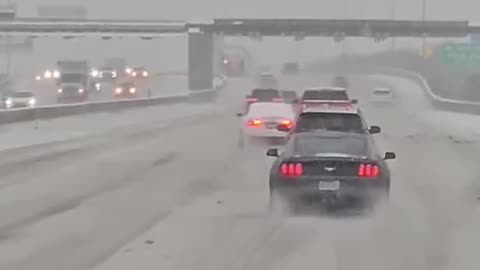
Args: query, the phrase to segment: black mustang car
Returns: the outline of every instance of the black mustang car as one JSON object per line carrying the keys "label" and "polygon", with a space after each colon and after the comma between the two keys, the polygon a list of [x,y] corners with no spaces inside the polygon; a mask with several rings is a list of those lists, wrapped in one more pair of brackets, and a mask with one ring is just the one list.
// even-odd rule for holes
{"label": "black mustang car", "polygon": [[277,157],[271,169],[269,182],[270,192],[270,205],[272,211],[286,211],[291,214],[310,206],[322,206],[326,208],[351,207],[369,208],[381,199],[388,197],[390,186],[390,172],[385,160],[397,158],[393,152],[388,152],[381,156],[376,148],[371,136],[367,134],[322,130],[293,134],[284,151],[281,155],[277,149],[269,149],[266,156]]}

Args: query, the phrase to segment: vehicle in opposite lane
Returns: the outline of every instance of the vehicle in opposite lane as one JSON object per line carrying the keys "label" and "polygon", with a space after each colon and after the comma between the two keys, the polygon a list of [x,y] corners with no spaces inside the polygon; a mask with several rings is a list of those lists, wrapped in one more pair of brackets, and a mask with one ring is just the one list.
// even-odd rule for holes
{"label": "vehicle in opposite lane", "polygon": [[256,139],[265,139],[283,142],[287,135],[287,133],[277,130],[277,125],[293,126],[295,115],[294,111],[291,105],[284,103],[276,103],[263,102],[252,104],[247,114],[236,114],[240,117],[242,117],[240,131],[240,142],[239,140],[240,147],[244,147],[245,143]]}
{"label": "vehicle in opposite lane", "polygon": [[37,102],[35,97],[32,91],[18,91],[7,95],[4,99],[4,106],[6,109],[17,108],[31,108],[35,106]]}
{"label": "vehicle in opposite lane", "polygon": [[127,68],[127,70],[126,71],[129,76],[133,78],[146,78],[150,75],[149,74],[148,70],[144,67],[135,67],[133,68]]}
{"label": "vehicle in opposite lane", "polygon": [[127,98],[136,97],[137,95],[137,89],[134,83],[128,82],[123,82],[115,88],[114,93],[114,97],[121,98]]}
{"label": "vehicle in opposite lane", "polygon": [[381,156],[371,137],[366,134],[323,130],[309,132],[295,134],[287,144],[283,152],[279,153],[278,149],[271,149],[267,150],[267,156],[276,157],[269,174],[270,208],[272,212],[285,211],[289,214],[293,214],[306,208],[314,206],[320,206],[328,209],[340,207],[369,208],[379,201],[388,197],[390,190],[390,172],[385,160],[396,158],[394,153],[388,152]]}

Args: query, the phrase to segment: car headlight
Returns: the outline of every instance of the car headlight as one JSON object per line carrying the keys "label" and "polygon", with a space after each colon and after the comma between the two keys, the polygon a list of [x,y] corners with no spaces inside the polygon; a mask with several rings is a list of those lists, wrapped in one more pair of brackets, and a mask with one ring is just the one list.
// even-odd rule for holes
{"label": "car headlight", "polygon": [[63,88],[62,90],[61,88],[57,90],[58,93],[62,93],[63,92]]}
{"label": "car headlight", "polygon": [[81,89],[78,89],[78,93],[84,93],[85,90],[83,88],[79,88]]}
{"label": "car headlight", "polygon": [[91,72],[91,76],[96,78],[97,77],[99,76],[99,71],[98,70],[94,70]]}
{"label": "car headlight", "polygon": [[128,74],[132,73],[132,69],[131,68],[127,68],[126,67],[125,72]]}
{"label": "car headlight", "polygon": [[134,92],[135,94],[136,90],[135,88],[131,88],[130,87],[129,92],[133,94]]}
{"label": "car headlight", "polygon": [[116,94],[121,94],[122,92],[122,88],[116,88],[115,91]]}
{"label": "car headlight", "polygon": [[117,74],[116,72],[112,72],[112,77],[115,78],[116,78]]}
{"label": "car headlight", "polygon": [[7,98],[5,101],[6,105],[8,105],[8,106],[13,104],[13,100],[11,98]]}
{"label": "car headlight", "polygon": [[41,79],[41,76],[38,75],[34,78],[38,81],[42,80]]}
{"label": "car headlight", "polygon": [[57,70],[56,69],[53,73],[53,78],[57,79],[60,78],[60,72]]}
{"label": "car headlight", "polygon": [[144,71],[143,74],[144,77],[147,77],[148,76],[148,72],[146,71]]}
{"label": "car headlight", "polygon": [[134,72],[133,71],[132,76],[136,77],[137,76],[137,72]]}
{"label": "car headlight", "polygon": [[101,84],[100,83],[96,83],[95,86],[96,90],[100,90],[101,88]]}
{"label": "car headlight", "polygon": [[34,106],[36,103],[36,99],[35,98],[31,98],[30,100],[29,98],[29,104],[30,106]]}
{"label": "car headlight", "polygon": [[46,72],[45,70],[44,76],[47,80],[48,79],[52,77],[52,72],[48,70]]}

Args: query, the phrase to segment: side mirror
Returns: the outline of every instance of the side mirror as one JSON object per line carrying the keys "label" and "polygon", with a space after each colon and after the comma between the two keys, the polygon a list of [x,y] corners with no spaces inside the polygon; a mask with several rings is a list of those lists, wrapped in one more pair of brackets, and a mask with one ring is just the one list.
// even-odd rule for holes
{"label": "side mirror", "polygon": [[356,99],[352,99],[351,102],[351,104],[358,104],[358,100]]}
{"label": "side mirror", "polygon": [[381,133],[381,128],[378,126],[371,126],[369,129],[369,133],[372,134],[377,134]]}
{"label": "side mirror", "polygon": [[277,126],[277,130],[280,131],[285,132],[289,132],[291,129],[292,128],[287,125],[281,124],[280,124],[278,125]]}
{"label": "side mirror", "polygon": [[242,117],[243,115],[243,113],[236,113],[237,118],[238,117]]}
{"label": "side mirror", "polygon": [[396,159],[396,154],[392,152],[386,152],[384,158],[384,160],[391,160]]}
{"label": "side mirror", "polygon": [[279,156],[278,149],[268,149],[266,153],[267,156],[272,157],[277,157]]}

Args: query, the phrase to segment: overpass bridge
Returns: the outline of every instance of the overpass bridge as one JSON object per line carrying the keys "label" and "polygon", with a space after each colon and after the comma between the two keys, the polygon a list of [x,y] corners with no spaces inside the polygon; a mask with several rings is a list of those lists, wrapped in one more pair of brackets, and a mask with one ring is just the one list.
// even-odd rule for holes
{"label": "overpass bridge", "polygon": [[405,20],[347,20],[325,19],[252,19],[238,18],[220,19],[198,22],[155,20],[70,20],[58,19],[24,18],[17,17],[10,20],[0,21],[0,36],[22,36],[38,38],[43,37],[58,37],[71,38],[89,36],[97,36],[104,39],[110,39],[114,37],[136,37],[148,40],[173,35],[188,35],[188,47],[189,87],[192,91],[212,88],[212,83],[214,60],[215,39],[227,36],[266,36],[309,37],[313,36],[330,37],[340,42],[344,37],[369,37],[379,41],[392,37],[416,37],[420,38],[429,37],[433,38],[450,37],[462,38],[472,34],[480,34],[480,26],[472,25],[467,21],[427,21]]}

